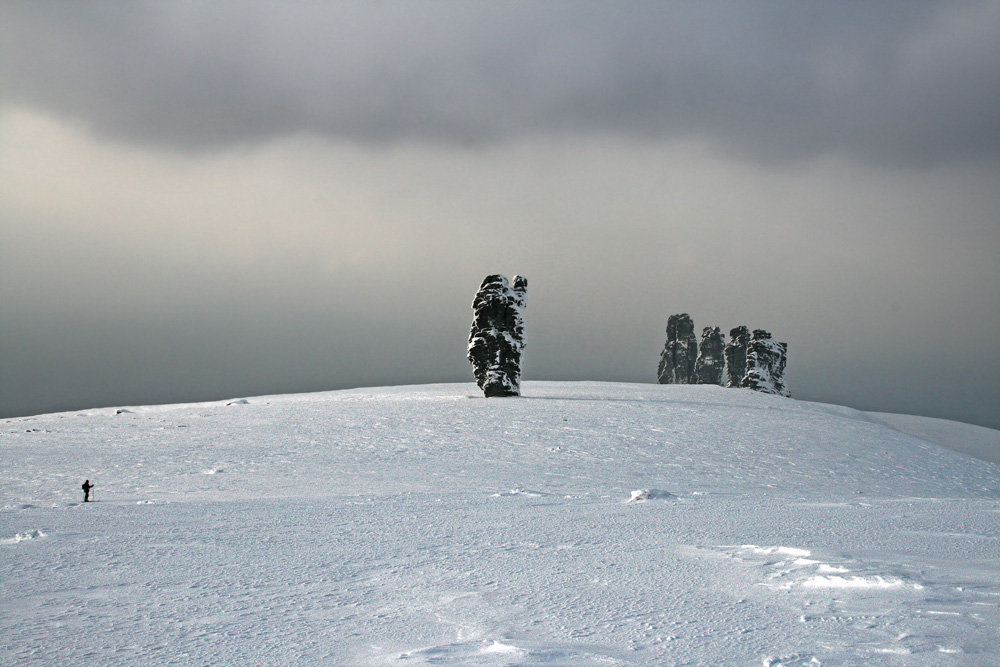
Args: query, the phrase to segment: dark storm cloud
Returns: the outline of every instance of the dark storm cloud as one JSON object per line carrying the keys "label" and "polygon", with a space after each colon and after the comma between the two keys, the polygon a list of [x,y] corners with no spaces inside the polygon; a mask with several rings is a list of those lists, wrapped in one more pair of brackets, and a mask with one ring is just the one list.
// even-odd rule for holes
{"label": "dark storm cloud", "polygon": [[533,133],[605,132],[658,137],[700,137],[753,158],[797,159],[835,150],[874,162],[904,164],[1000,157],[1000,2],[800,3],[796,2],[546,3],[262,3],[243,2],[5,3],[0,11],[3,96],[8,101],[83,119],[101,132],[143,142],[200,150],[236,143],[248,143],[306,130],[362,142],[389,142],[412,139],[459,143],[493,142]]}
{"label": "dark storm cloud", "polygon": [[991,353],[1000,323],[1000,168],[1000,2],[628,2],[0,2],[0,416],[74,407],[192,400],[349,386],[470,380],[464,353],[472,293],[487,272],[520,272],[529,279],[527,378],[652,381],[668,313],[688,311],[698,324],[765,326],[790,344],[789,380],[795,397],[960,419],[998,427],[1000,358]]}

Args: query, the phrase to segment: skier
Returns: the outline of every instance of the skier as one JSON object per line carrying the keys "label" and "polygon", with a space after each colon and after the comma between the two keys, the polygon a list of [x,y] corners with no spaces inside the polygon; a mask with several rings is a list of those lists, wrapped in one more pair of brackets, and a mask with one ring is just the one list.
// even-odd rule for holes
{"label": "skier", "polygon": [[94,486],[89,482],[89,478],[82,484],[82,488],[84,492],[84,502],[89,502],[89,497],[90,491]]}

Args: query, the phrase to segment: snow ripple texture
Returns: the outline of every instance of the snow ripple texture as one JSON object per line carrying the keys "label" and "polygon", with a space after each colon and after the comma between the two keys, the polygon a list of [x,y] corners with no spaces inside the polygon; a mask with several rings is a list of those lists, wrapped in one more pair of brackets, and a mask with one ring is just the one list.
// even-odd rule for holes
{"label": "snow ripple texture", "polygon": [[[474,384],[382,388],[183,405],[99,409],[0,421],[0,664],[64,664],[610,665],[687,664],[766,665],[997,665],[1000,657],[1000,465],[967,455],[969,426],[884,416],[716,386],[526,382],[520,399],[485,400]],[[1000,449],[1000,432],[979,429],[974,451]],[[83,504],[79,484],[90,478],[97,502]]]}

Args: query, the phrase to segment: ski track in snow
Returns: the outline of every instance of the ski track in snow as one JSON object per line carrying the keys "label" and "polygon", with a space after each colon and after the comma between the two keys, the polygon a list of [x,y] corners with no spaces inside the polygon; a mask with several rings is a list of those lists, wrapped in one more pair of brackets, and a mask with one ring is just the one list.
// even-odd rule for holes
{"label": "ski track in snow", "polygon": [[[482,400],[471,384],[389,388],[255,398],[196,405],[113,408],[0,421],[3,491],[0,501],[0,660],[3,664],[138,663],[593,665],[697,664],[770,665],[996,665],[1000,655],[1000,468],[899,431],[853,410],[716,387],[527,382],[523,399]],[[79,485],[89,476],[97,502],[83,505]],[[935,424],[935,439],[948,438],[947,424]]]}

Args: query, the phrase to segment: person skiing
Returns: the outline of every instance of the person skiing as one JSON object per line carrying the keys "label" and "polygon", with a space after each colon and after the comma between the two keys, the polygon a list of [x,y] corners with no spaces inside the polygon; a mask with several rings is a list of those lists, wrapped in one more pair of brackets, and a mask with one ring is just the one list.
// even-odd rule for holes
{"label": "person skiing", "polygon": [[94,486],[89,482],[89,478],[82,484],[82,488],[84,492],[84,502],[89,502],[89,497],[90,491]]}

